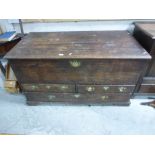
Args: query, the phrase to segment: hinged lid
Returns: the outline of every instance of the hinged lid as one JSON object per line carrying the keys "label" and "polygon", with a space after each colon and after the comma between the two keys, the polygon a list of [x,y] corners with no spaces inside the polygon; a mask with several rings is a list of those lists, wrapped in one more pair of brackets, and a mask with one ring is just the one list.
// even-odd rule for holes
{"label": "hinged lid", "polygon": [[82,31],[78,32],[43,32],[31,33],[24,37],[20,43],[11,50],[4,58],[11,59],[76,59],[131,59],[150,59],[151,57],[138,43],[128,32],[124,31]]}

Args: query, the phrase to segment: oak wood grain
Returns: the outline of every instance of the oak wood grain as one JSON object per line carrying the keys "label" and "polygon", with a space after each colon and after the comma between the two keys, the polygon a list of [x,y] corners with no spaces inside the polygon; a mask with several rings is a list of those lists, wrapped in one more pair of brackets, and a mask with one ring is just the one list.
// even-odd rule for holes
{"label": "oak wood grain", "polygon": [[83,59],[130,59],[148,59],[152,58],[149,55],[137,42],[128,32],[124,31],[84,31],[80,32],[43,32],[31,33],[26,36],[20,43],[5,56],[5,58],[10,59],[76,59],[74,58]]}

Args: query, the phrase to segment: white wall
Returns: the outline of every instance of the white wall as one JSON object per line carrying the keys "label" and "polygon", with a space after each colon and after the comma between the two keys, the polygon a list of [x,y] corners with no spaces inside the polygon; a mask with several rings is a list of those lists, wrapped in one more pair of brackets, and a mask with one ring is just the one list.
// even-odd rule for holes
{"label": "white wall", "polygon": [[[101,21],[88,21],[68,22],[52,22],[42,23],[38,22],[30,23],[23,23],[23,28],[25,33],[34,32],[39,32],[64,31],[86,31],[93,30],[97,31],[102,30],[127,30],[132,31],[133,28],[132,23],[138,20],[105,20]],[[16,33],[20,33],[20,28],[19,23],[17,19],[12,19],[6,20],[8,19],[2,19],[4,20],[0,20],[0,25],[1,27],[3,32],[14,30],[18,32]],[[154,20],[150,20],[148,21],[152,21]]]}

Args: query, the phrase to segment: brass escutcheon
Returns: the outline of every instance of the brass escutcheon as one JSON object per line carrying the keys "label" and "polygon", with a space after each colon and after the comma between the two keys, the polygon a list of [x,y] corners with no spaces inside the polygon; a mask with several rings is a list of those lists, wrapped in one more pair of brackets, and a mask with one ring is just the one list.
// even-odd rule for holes
{"label": "brass escutcheon", "polygon": [[90,86],[89,86],[85,88],[87,89],[86,90],[89,92],[95,91],[95,88]]}
{"label": "brass escutcheon", "polygon": [[123,92],[128,88],[124,87],[120,87],[118,88],[120,92]]}
{"label": "brass escutcheon", "polygon": [[81,63],[80,61],[76,60],[73,60],[69,61],[70,65],[75,68],[80,67]]}

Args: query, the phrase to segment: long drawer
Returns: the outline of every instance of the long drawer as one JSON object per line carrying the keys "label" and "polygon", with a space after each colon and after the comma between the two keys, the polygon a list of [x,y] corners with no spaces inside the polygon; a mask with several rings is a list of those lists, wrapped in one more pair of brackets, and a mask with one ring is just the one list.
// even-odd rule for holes
{"label": "long drawer", "polygon": [[111,60],[112,59],[106,60],[83,60],[75,59],[76,60],[69,59],[63,60],[59,59],[61,60],[10,60],[11,65],[13,69],[20,84],[25,83],[60,83],[75,84],[73,83],[82,84],[92,84],[119,85],[131,85],[136,84],[142,71],[141,68],[145,68],[147,60],[115,60],[117,59]]}
{"label": "long drawer", "polygon": [[118,93],[114,93],[96,94],[89,94],[71,93],[50,93],[32,92],[25,92],[24,95],[25,93],[28,102],[37,102],[35,103],[42,102],[65,102],[79,103],[101,103],[106,105],[107,104],[120,102],[120,104],[126,104],[130,99],[130,94],[128,93],[122,94]]}

